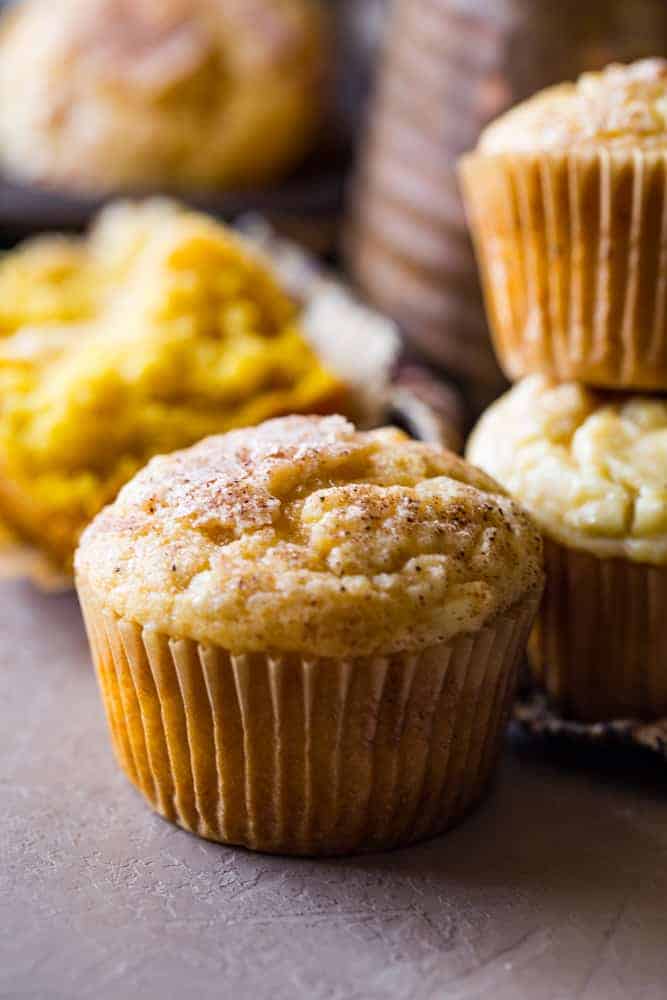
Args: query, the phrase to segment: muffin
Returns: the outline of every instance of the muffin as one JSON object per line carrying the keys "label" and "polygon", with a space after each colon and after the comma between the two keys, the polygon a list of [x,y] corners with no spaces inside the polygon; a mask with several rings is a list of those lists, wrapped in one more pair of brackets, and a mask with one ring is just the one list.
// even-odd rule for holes
{"label": "muffin", "polygon": [[649,719],[667,715],[667,399],[603,394],[575,383],[556,384],[542,376],[531,376],[519,383],[487,411],[472,434],[466,457],[495,477],[531,513],[545,535],[546,591],[528,649],[534,678],[564,715],[586,721],[631,717]]}
{"label": "muffin", "polygon": [[[296,305],[278,285],[265,261],[228,229],[208,218],[158,201],[141,205],[119,204],[105,212],[88,240],[53,241],[11,254],[0,267],[0,330],[6,333],[0,344],[0,517],[23,538],[46,552],[57,567],[68,571],[81,530],[152,455],[188,446],[204,436],[290,412],[330,412],[344,405],[347,397],[340,379],[325,366],[298,328]],[[39,275],[41,267],[46,277],[31,284],[26,275]]]}
{"label": "muffin", "polygon": [[483,132],[476,150],[461,162],[463,190],[482,273],[487,307],[498,357],[511,380],[536,372],[562,380],[577,379],[597,387],[667,390],[667,312],[665,306],[665,219],[667,215],[667,61],[652,59],[581,76],[577,83],[551,87],[501,117]]}
{"label": "muffin", "polygon": [[19,180],[83,192],[164,187],[179,189],[221,189],[264,182],[285,171],[301,157],[313,141],[323,107],[325,47],[322,14],[317,0],[130,0],[26,0],[4,14],[0,32],[0,162],[6,173]]}
{"label": "muffin", "polygon": [[541,540],[529,517],[488,477],[442,449],[411,441],[398,429],[359,432],[342,417],[288,417],[208,439],[185,451],[153,459],[85,531],[76,556],[76,580],[115,749],[123,769],[157,812],[202,837],[274,852],[320,854],[395,846],[439,833],[462,817],[482,794],[497,758],[518,664],[542,588]]}

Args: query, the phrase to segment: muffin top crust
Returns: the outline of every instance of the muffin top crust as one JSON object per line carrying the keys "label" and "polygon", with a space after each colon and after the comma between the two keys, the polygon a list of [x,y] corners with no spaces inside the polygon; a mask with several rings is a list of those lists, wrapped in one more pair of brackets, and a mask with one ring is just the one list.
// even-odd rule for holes
{"label": "muffin top crust", "polygon": [[576,83],[565,83],[547,88],[503,115],[484,130],[479,141],[478,150],[483,153],[529,153],[533,151],[585,151],[600,147],[623,150],[632,148],[663,149],[667,143],[667,60],[655,58],[638,61],[629,65],[613,64],[600,72],[583,74]]}
{"label": "muffin top crust", "polygon": [[659,566],[667,563],[667,399],[632,396],[621,397],[592,391],[578,383],[558,384],[536,374],[517,384],[483,415],[468,444],[467,457],[498,479],[530,512],[545,532],[564,543],[604,557],[622,557]]}
{"label": "muffin top crust", "polygon": [[430,646],[481,626],[534,591],[538,596],[542,581],[541,538],[528,516],[487,476],[448,451],[416,442],[392,427],[362,434],[342,417],[283,417],[256,427],[209,438],[185,451],[153,459],[85,531],[76,558],[78,586],[91,591],[114,613],[173,635],[216,643],[236,653],[271,650],[321,656],[382,655]]}

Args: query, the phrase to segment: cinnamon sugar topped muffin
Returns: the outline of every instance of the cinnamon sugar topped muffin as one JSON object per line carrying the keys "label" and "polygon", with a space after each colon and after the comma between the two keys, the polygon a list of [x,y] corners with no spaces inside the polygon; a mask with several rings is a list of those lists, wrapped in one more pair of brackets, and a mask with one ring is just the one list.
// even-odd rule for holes
{"label": "cinnamon sugar topped muffin", "polygon": [[226,187],[264,181],[286,169],[305,152],[313,138],[322,110],[323,25],[317,0],[63,0],[27,0],[3,15],[0,38],[0,161],[10,175],[40,183],[91,192],[165,185],[173,188]]}
{"label": "cinnamon sugar topped muffin", "polygon": [[106,602],[115,612],[199,640],[211,640],[239,653],[269,648],[329,656],[396,652],[448,641],[463,632],[475,630],[540,586],[540,539],[530,520],[489,478],[450,453],[412,441],[393,428],[361,434],[342,418],[291,417],[270,421],[258,427],[208,439],[189,450],[152,460],[85,532],[77,558],[78,571],[106,595]]}
{"label": "cinnamon sugar topped muffin", "polygon": [[361,433],[341,417],[288,417],[206,440],[186,451],[153,460],[85,531],[76,558],[77,585],[116,751],[124,769],[157,811],[202,836],[268,851],[308,854],[339,853],[399,845],[441,832],[464,816],[483,793],[498,757],[518,667],[542,589],[541,539],[528,516],[488,477],[448,452],[412,441],[393,428]]}

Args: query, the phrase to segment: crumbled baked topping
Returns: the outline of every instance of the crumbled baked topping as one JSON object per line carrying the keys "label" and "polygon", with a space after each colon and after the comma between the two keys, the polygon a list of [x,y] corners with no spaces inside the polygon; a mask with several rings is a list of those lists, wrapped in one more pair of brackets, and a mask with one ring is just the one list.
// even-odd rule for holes
{"label": "crumbled baked topping", "polygon": [[81,528],[151,456],[187,446],[205,436],[289,412],[328,412],[345,404],[341,382],[323,366],[298,329],[295,305],[279,286],[267,265],[233,233],[206,216],[183,211],[170,203],[148,202],[141,204],[119,203],[104,212],[88,240],[44,242],[8,255],[0,266],[0,329],[8,332],[0,347],[0,512],[28,539],[46,548],[57,564],[69,567]]}
{"label": "crumbled baked topping", "polygon": [[298,161],[313,141],[323,110],[324,36],[320,6],[308,0],[135,0],[25,0],[0,17],[0,158],[5,172],[43,184],[94,192],[170,186],[174,189],[221,188],[264,182]]}

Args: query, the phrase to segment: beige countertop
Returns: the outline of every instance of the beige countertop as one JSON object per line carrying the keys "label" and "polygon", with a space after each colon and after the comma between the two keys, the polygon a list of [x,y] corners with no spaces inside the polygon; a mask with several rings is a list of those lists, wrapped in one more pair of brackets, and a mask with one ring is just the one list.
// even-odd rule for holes
{"label": "beige countertop", "polygon": [[75,598],[37,595],[28,585],[1,584],[0,590],[0,998],[196,1000],[381,1000],[431,1000],[485,998],[496,1000],[662,1000],[667,994],[667,776],[659,767],[632,765],[619,774],[572,758],[567,767],[533,748],[509,749],[494,794],[465,824],[444,838],[394,853],[352,859],[312,861],[260,856],[199,841],[153,816],[114,765]]}

